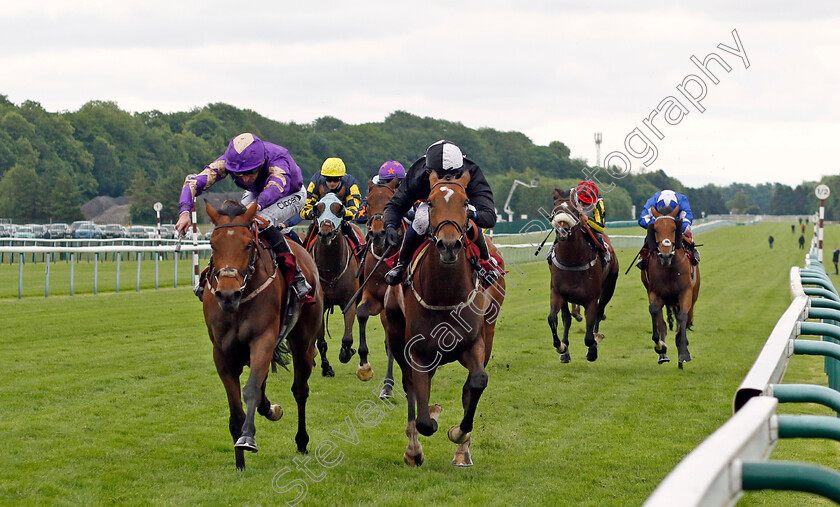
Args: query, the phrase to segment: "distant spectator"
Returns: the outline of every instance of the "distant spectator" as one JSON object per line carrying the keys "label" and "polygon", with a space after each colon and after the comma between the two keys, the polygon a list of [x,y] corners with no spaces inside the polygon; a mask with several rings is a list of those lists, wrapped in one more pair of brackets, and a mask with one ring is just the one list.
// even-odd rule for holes
{"label": "distant spectator", "polygon": [[774,238],[771,234],[768,239],[769,243],[769,248],[773,249]]}
{"label": "distant spectator", "polygon": [[802,224],[801,227],[802,234],[804,235],[806,229],[806,225],[804,224]]}
{"label": "distant spectator", "polygon": [[793,223],[791,226],[791,232],[794,233],[795,233],[795,226]]}
{"label": "distant spectator", "polygon": [[804,235],[801,235],[798,241],[799,241],[799,247],[800,249],[804,249],[805,240]]}
{"label": "distant spectator", "polygon": [[840,249],[836,245],[833,252],[833,256],[832,260],[835,268],[835,275],[840,274],[840,272],[838,272],[838,263],[840,260]]}
{"label": "distant spectator", "polygon": [[802,224],[803,219],[800,217],[799,216],[799,220],[798,218],[800,224]]}

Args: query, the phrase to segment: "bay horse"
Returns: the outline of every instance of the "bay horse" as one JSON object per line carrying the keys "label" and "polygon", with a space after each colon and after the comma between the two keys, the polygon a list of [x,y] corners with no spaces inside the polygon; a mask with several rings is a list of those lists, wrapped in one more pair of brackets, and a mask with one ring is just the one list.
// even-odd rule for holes
{"label": "bay horse", "polygon": [[648,293],[649,306],[652,322],[652,337],[655,351],[659,354],[658,363],[670,362],[665,341],[667,326],[663,317],[663,306],[676,315],[677,327],[675,341],[678,351],[678,367],[683,370],[683,363],[691,361],[686,330],[692,325],[694,305],[699,295],[700,281],[699,267],[692,265],[683,247],[682,221],[679,217],[679,205],[672,210],[665,208],[661,212],[651,207],[654,222],[648,226],[648,235],[653,237],[656,256],[652,255],[647,264],[647,269],[641,272],[642,281]]}
{"label": "bay horse", "polygon": [[[359,303],[357,307],[357,317],[359,324],[360,343],[366,343],[366,325],[369,317],[379,315],[384,327],[385,316],[381,313],[383,309],[385,295],[388,285],[385,281],[385,275],[389,268],[386,262],[379,262],[381,258],[397,252],[388,248],[385,241],[384,208],[394,194],[399,183],[398,178],[393,178],[386,183],[374,184],[372,180],[368,180],[369,192],[366,199],[367,205],[367,248],[361,273],[361,280],[367,280]],[[387,357],[387,371],[380,394],[381,399],[393,397],[393,387],[394,383],[393,368],[394,359],[386,340],[385,342]]]}
{"label": "bay horse", "polygon": [[[571,360],[568,338],[572,315],[569,310],[568,303],[579,304],[584,308],[586,327],[584,342],[588,348],[587,361],[597,361],[599,343],[605,336],[599,332],[600,321],[604,319],[604,310],[613,295],[619,271],[618,261],[607,236],[602,235],[611,255],[608,262],[602,262],[602,256],[587,236],[592,234],[581,211],[572,203],[570,192],[556,189],[554,193],[555,205],[552,217],[552,225],[555,229],[556,239],[549,256],[551,277],[550,292],[550,310],[548,321],[553,337],[553,345],[559,354],[561,362],[567,363]],[[562,312],[563,332],[562,340],[557,336],[558,312]]]}
{"label": "bay horse", "polygon": [[[491,354],[496,322],[505,294],[505,279],[501,277],[486,289],[482,287],[467,255],[468,208],[466,189],[470,179],[468,171],[457,179],[450,176],[442,179],[433,171],[429,176],[431,189],[428,200],[430,208],[429,242],[413,262],[405,283],[388,288],[385,299],[386,340],[402,372],[402,380],[408,404],[408,421],[406,431],[409,441],[403,458],[408,465],[421,466],[425,457],[417,435],[430,436],[437,431],[441,405],[429,405],[432,376],[440,365],[458,361],[469,371],[462,393],[463,415],[461,423],[448,429],[448,438],[458,445],[452,464],[458,466],[471,466],[470,443],[477,405],[489,379],[485,369]],[[491,252],[498,253],[489,238],[485,238]]]}
{"label": "bay horse", "polygon": [[[325,296],[324,311],[331,311],[334,306],[344,309],[359,287],[359,281],[356,275],[359,264],[358,260],[340,227],[341,221],[345,215],[344,203],[333,193],[327,193],[315,206],[317,221],[317,238],[309,248],[317,266],[319,277]],[[339,357],[341,363],[348,363],[357,350],[353,349],[353,325],[356,319],[356,304],[350,306],[344,314],[344,332]],[[367,381],[372,378],[373,372],[368,361],[368,348],[364,337],[360,337],[359,355],[360,363],[356,374],[359,379]],[[327,345],[325,341],[318,344],[323,365],[328,363],[326,359]],[[360,229],[354,224],[350,224],[358,237],[362,237]]]}
{"label": "bay horse", "polygon": [[[309,392],[308,380],[314,363],[315,341],[324,334],[323,297],[314,262],[304,249],[290,240],[289,245],[313,290],[314,302],[302,304],[283,322],[282,316],[287,315],[286,281],[276,264],[273,251],[259,242],[255,220],[257,202],[246,208],[237,202],[228,200],[218,211],[205,201],[207,214],[214,226],[210,240],[214,268],[208,279],[203,301],[203,313],[212,344],[215,365],[226,391],[230,414],[229,430],[234,441],[236,466],[240,471],[245,469],[244,451],[257,452],[255,436],[255,412],[272,421],[279,420],[283,414],[282,406],[271,404],[265,393],[268,372],[283,324],[286,343],[293,359],[294,378],[292,390],[298,409],[298,428],[295,438],[298,452],[306,453],[309,439],[306,429],[305,407]],[[247,413],[243,411],[240,378],[245,365],[249,365],[250,372],[243,391]]]}

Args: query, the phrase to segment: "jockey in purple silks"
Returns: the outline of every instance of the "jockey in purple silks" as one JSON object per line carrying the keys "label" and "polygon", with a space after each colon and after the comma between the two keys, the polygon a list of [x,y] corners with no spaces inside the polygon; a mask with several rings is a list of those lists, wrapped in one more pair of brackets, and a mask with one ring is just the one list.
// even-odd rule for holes
{"label": "jockey in purple silks", "polygon": [[[241,203],[247,206],[256,201],[258,205],[258,216],[265,220],[269,225],[260,231],[260,236],[269,244],[276,254],[291,252],[282,235],[289,232],[305,203],[307,194],[303,184],[302,172],[285,147],[263,141],[251,133],[243,133],[233,138],[224,154],[208,165],[199,174],[188,177],[183,186],[179,202],[180,210],[176,228],[180,234],[184,234],[190,224],[190,212],[195,198],[219,181],[230,175],[236,185],[245,190]],[[298,266],[292,289],[298,298],[302,299],[311,289]],[[202,297],[204,286],[204,273],[195,290],[198,297]]]}

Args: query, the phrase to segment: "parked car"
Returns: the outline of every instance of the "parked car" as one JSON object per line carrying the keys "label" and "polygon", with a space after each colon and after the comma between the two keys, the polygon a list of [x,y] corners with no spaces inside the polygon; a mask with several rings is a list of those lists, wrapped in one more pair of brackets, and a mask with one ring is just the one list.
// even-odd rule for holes
{"label": "parked car", "polygon": [[129,237],[136,239],[157,239],[156,230],[154,227],[146,226],[140,226],[139,225],[130,227],[129,232]]}
{"label": "parked car", "polygon": [[107,224],[102,227],[102,235],[103,239],[116,238],[125,237],[124,229],[121,225],[117,224]]}
{"label": "parked car", "polygon": [[70,237],[76,237],[75,234],[76,232],[81,226],[86,225],[93,225],[93,221],[82,220],[84,221],[75,221],[70,224]]}
{"label": "parked car", "polygon": [[162,239],[177,239],[178,234],[174,224],[162,224],[160,227],[160,235]]}
{"label": "parked car", "polygon": [[46,226],[38,224],[26,224],[24,225],[31,228],[35,238],[43,238],[46,232]]}
{"label": "parked car", "polygon": [[51,239],[61,239],[65,238],[70,237],[70,230],[68,225],[63,223],[53,223],[48,226],[48,231]]}
{"label": "parked car", "polygon": [[102,231],[94,224],[91,223],[87,224],[83,224],[78,227],[73,234],[73,238],[82,239],[101,239],[102,235]]}
{"label": "parked car", "polygon": [[34,229],[31,226],[23,225],[17,227],[14,236],[16,238],[34,238],[36,237]]}
{"label": "parked car", "polygon": [[14,230],[11,224],[0,224],[0,238],[7,237],[5,238],[12,237]]}

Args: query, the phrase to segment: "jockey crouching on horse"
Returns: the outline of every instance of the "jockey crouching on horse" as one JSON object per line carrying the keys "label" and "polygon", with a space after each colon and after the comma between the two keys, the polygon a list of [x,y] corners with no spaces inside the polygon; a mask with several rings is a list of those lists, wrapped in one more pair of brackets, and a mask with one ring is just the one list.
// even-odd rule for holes
{"label": "jockey crouching on horse", "polygon": [[[384,163],[380,168],[377,174],[371,180],[374,185],[389,185],[396,177],[397,181],[393,188],[396,190],[405,177],[406,173],[402,163],[392,160]],[[356,223],[361,224],[366,224],[368,219],[367,204],[367,195],[362,200],[360,210],[356,218]],[[371,191],[369,187],[368,193]]]}
{"label": "jockey crouching on horse", "polygon": [[[282,235],[292,229],[286,223],[300,213],[306,198],[306,191],[303,187],[301,171],[286,148],[260,140],[257,136],[251,133],[243,133],[233,138],[224,154],[206,167],[199,174],[186,178],[179,201],[180,213],[175,227],[179,234],[185,234],[190,224],[190,212],[194,198],[201,194],[217,182],[230,175],[237,186],[245,190],[241,203],[246,206],[256,201],[258,205],[258,218],[267,225],[258,232],[276,254],[292,254]],[[303,299],[312,289],[297,265],[292,289],[298,300]],[[209,265],[202,274],[194,291],[201,301],[209,270]]]}
{"label": "jockey crouching on horse", "polygon": [[586,218],[586,223],[592,233],[592,237],[595,241],[596,246],[600,251],[602,260],[608,264],[610,260],[610,249],[605,243],[603,236],[605,224],[605,207],[603,199],[600,195],[596,184],[591,181],[588,180],[580,182],[571,192],[573,201]]}
{"label": "jockey crouching on horse", "polygon": [[645,228],[648,232],[644,245],[639,254],[639,260],[636,265],[642,270],[646,270],[648,259],[653,251],[657,249],[656,241],[650,226],[655,220],[651,212],[652,207],[661,213],[666,208],[673,210],[678,206],[680,210],[679,217],[682,221],[682,232],[685,239],[685,250],[693,266],[699,263],[700,257],[692,238],[690,230],[693,219],[693,214],[687,197],[680,193],[666,189],[655,193],[645,204],[638,222],[641,227]]}
{"label": "jockey crouching on horse", "polygon": [[308,197],[299,216],[305,220],[314,220],[304,246],[308,247],[309,240],[314,232],[316,215],[315,206],[323,196],[329,193],[334,193],[343,204],[345,208],[345,215],[341,221],[340,228],[345,237],[350,241],[354,253],[358,256],[360,252],[360,245],[353,229],[349,222],[355,219],[361,203],[361,195],[356,179],[346,172],[346,167],[342,159],[333,157],[325,160],[320,171],[313,176],[307,188]]}
{"label": "jockey crouching on horse", "polygon": [[[386,226],[386,240],[393,249],[401,246],[398,262],[385,276],[386,282],[392,286],[401,283],[414,254],[429,234],[429,205],[425,201],[417,207],[413,221],[402,238],[399,230],[401,222],[416,200],[426,200],[431,192],[429,174],[434,171],[442,178],[449,176],[459,178],[465,170],[470,173],[470,180],[465,190],[469,201],[467,236],[478,246],[481,259],[495,263],[489,253],[482,229],[494,227],[496,220],[495,206],[492,191],[479,166],[464,156],[459,148],[451,142],[441,140],[431,145],[424,156],[419,159],[410,167],[404,180],[385,208],[384,219]],[[483,274],[485,283],[491,285],[497,280],[498,272],[491,270],[478,270]]]}

